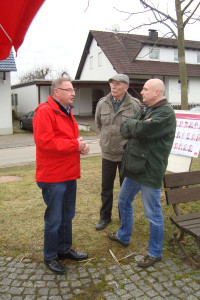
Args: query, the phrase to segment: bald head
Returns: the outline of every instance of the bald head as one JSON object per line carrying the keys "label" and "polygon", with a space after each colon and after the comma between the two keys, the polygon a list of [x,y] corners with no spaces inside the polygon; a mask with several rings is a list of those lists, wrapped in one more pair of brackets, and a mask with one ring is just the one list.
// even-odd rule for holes
{"label": "bald head", "polygon": [[153,78],[155,79],[151,79],[146,82],[141,93],[143,97],[143,102],[150,105],[151,106],[155,104],[155,103],[159,101],[164,97],[165,87],[163,81],[157,78]]}

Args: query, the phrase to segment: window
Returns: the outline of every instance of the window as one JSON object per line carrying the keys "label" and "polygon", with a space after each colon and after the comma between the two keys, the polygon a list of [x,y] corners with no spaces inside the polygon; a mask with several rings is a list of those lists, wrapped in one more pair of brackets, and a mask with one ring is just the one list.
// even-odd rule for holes
{"label": "window", "polygon": [[0,80],[6,80],[6,72],[0,72]]}
{"label": "window", "polygon": [[178,56],[178,51],[174,51],[174,61],[177,62],[179,61]]}
{"label": "window", "polygon": [[18,94],[12,94],[11,96],[12,106],[17,106],[18,104]]}
{"label": "window", "polygon": [[103,65],[102,62],[103,57],[102,52],[99,52],[98,55],[98,65],[99,67]]}
{"label": "window", "polygon": [[94,69],[93,68],[93,56],[90,56],[90,70]]}
{"label": "window", "polygon": [[197,63],[200,63],[200,52],[197,52]]}
{"label": "window", "polygon": [[149,54],[149,59],[153,59],[158,60],[159,58],[159,49],[152,49],[151,47]]}

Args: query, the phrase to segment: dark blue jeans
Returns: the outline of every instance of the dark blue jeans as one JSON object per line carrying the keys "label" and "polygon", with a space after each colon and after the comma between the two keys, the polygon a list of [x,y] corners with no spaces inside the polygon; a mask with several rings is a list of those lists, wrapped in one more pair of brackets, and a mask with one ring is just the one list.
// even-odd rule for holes
{"label": "dark blue jeans", "polygon": [[49,183],[37,182],[37,185],[42,189],[42,193],[44,201],[47,207],[46,208],[44,218],[45,223],[44,234],[44,258],[48,259],[56,257],[57,253],[64,253],[69,251],[72,245],[72,220],[75,214],[76,196],[76,192],[77,184],[76,180],[67,181],[56,183]]}
{"label": "dark blue jeans", "polygon": [[125,177],[118,197],[119,206],[121,217],[121,224],[117,236],[120,240],[126,243],[129,243],[131,237],[133,225],[133,203],[135,195],[140,191],[142,196],[143,205],[146,218],[150,223],[150,234],[148,255],[156,258],[161,257],[163,248],[164,224],[161,205],[160,200],[161,188],[154,188],[139,184],[130,178]]}

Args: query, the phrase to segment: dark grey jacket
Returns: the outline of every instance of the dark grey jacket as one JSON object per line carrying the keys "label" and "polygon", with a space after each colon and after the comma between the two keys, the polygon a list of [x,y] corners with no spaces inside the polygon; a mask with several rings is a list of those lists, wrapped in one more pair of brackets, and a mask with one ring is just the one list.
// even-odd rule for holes
{"label": "dark grey jacket", "polygon": [[102,152],[102,157],[108,160],[115,161],[121,161],[123,152],[123,147],[127,141],[121,136],[120,131],[120,126],[122,122],[129,118],[134,114],[140,109],[140,102],[138,99],[134,98],[126,91],[126,96],[119,109],[115,114],[111,98],[111,92],[105,97],[99,100],[96,110],[95,118],[95,122],[97,127],[100,132],[100,144]]}

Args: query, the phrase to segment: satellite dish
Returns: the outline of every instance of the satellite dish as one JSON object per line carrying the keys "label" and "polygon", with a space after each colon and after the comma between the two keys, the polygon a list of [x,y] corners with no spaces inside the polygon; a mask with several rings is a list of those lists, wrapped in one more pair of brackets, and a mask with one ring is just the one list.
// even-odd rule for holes
{"label": "satellite dish", "polygon": [[112,27],[112,30],[114,33],[118,33],[120,30],[120,28],[118,24],[114,24]]}

